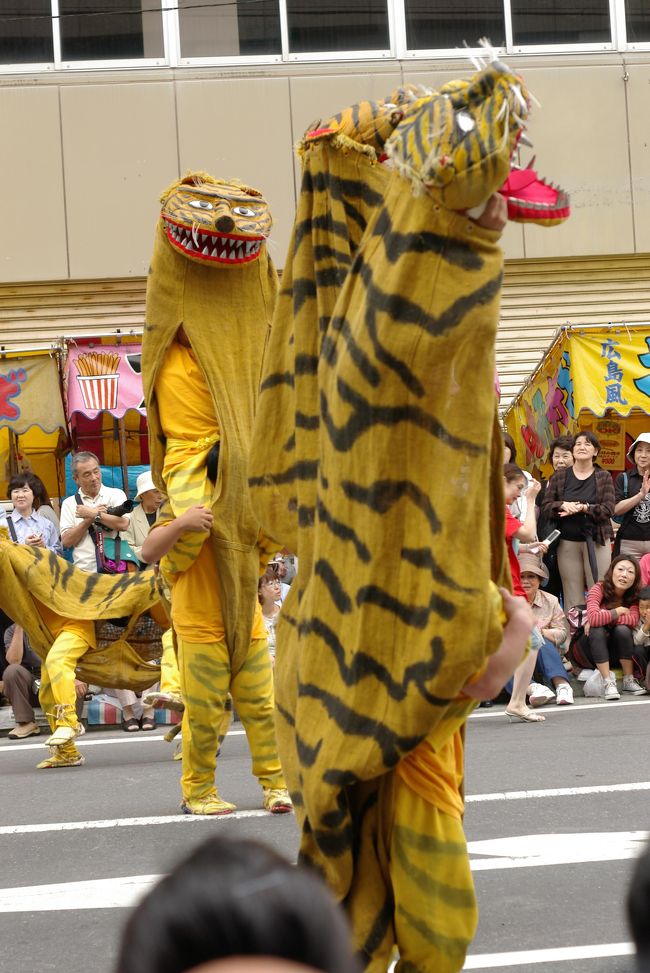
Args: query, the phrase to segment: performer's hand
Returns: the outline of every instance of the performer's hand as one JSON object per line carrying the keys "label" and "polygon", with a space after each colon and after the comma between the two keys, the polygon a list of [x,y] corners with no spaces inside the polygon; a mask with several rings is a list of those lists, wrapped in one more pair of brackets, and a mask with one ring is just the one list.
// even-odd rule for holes
{"label": "performer's hand", "polygon": [[214,520],[212,512],[209,508],[202,505],[197,505],[190,508],[177,519],[182,522],[184,530],[197,532],[206,531],[210,531]]}
{"label": "performer's hand", "polygon": [[75,679],[75,691],[77,698],[84,698],[88,690],[88,684],[79,680]]}
{"label": "performer's hand", "polygon": [[495,192],[490,198],[481,216],[475,222],[480,226],[487,229],[499,231],[503,231],[507,223],[507,203],[504,197]]}

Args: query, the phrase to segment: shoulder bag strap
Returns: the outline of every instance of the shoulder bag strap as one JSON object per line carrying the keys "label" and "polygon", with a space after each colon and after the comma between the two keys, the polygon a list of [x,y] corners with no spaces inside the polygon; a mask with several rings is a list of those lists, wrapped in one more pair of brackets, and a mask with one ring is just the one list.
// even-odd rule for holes
{"label": "shoulder bag strap", "polygon": [[13,541],[16,543],[18,543],[17,533],[11,516],[10,514],[7,518],[8,529]]}

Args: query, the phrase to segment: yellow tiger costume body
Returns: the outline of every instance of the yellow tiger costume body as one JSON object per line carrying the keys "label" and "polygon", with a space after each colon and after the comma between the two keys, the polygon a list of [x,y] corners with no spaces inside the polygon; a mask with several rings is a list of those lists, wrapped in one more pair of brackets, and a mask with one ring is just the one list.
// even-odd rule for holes
{"label": "yellow tiger costume body", "polygon": [[[474,705],[460,691],[502,642],[502,608],[494,583],[510,585],[504,546],[502,447],[494,391],[494,348],[503,262],[496,232],[481,228],[460,211],[483,204],[504,182],[526,112],[526,94],[519,79],[497,62],[468,82],[455,82],[410,104],[385,147],[394,171],[384,169],[364,138],[327,132],[337,121],[308,134],[301,145],[304,183],[265,366],[258,409],[281,425],[277,440],[270,443],[261,420],[256,424],[249,482],[261,522],[298,555],[299,571],[278,623],[276,666],[277,727],[282,760],[302,828],[301,858],[318,868],[352,917],[356,941],[370,971],[386,970],[395,941],[401,951],[400,970],[459,971],[475,928],[476,912],[462,827],[430,804],[413,806],[413,791],[393,769],[424,745],[437,757],[456,736]],[[338,117],[360,117],[355,109]]]}
{"label": "yellow tiger costume body", "polygon": [[[268,339],[278,280],[265,244],[272,224],[268,203],[258,191],[236,181],[228,182],[193,172],[164,192],[149,278],[142,355],[144,393],[147,408],[152,473],[157,486],[168,495],[153,530],[166,525],[195,505],[210,507],[214,516],[212,532],[184,532],[160,564],[172,590],[172,618],[179,637],[179,664],[185,708],[183,722],[183,808],[193,813],[227,813],[235,808],[218,797],[214,781],[218,737],[229,688],[245,726],[253,756],[253,769],[265,791],[285,788],[275,744],[271,666],[257,593],[260,568],[269,555],[250,503],[246,470],[264,348]],[[216,479],[211,483],[206,465],[219,447]],[[208,627],[202,615],[206,600],[213,609]]]}
{"label": "yellow tiger costume body", "polygon": [[[140,691],[149,688],[159,677],[159,667],[144,660],[129,643],[129,634],[141,614],[150,609],[159,610],[160,595],[153,570],[115,576],[88,574],[49,551],[13,543],[4,529],[0,533],[0,608],[25,629],[34,650],[43,661],[39,701],[53,732],[60,727],[78,727],[75,705],[74,678],[95,684]],[[121,638],[107,644],[100,642],[93,623],[126,617],[129,621]],[[53,749],[54,762],[45,761],[43,766],[65,766],[84,762],[72,741]]]}

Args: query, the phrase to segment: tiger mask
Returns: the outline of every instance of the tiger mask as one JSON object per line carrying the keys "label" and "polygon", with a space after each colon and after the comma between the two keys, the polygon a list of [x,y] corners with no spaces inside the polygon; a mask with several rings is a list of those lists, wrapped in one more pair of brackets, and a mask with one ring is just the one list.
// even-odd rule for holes
{"label": "tiger mask", "polygon": [[257,260],[271,230],[272,220],[268,204],[260,192],[237,180],[227,181],[217,180],[205,173],[195,172],[188,175],[168,188],[161,196],[161,224],[168,242],[174,250],[190,260],[207,265],[240,266]]}

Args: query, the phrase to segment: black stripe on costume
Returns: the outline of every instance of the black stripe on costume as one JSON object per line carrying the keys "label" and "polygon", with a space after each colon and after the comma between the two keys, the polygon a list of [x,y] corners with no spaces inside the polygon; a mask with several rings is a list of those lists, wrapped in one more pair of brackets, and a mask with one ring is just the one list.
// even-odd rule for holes
{"label": "black stripe on costume", "polygon": [[358,199],[371,208],[375,208],[382,202],[383,196],[369,186],[367,182],[355,179],[341,178],[324,171],[313,172],[306,169],[303,180],[303,187],[307,184],[309,192],[315,191],[323,194],[335,200],[340,201],[347,199]]}
{"label": "black stripe on costume", "polygon": [[310,431],[317,430],[320,422],[320,417],[318,414],[308,415],[301,411],[297,410],[295,414],[295,424],[296,428],[304,429]]}
{"label": "black stripe on costume", "polygon": [[292,289],[293,311],[294,316],[297,316],[306,302],[316,297],[316,285],[314,281],[309,278],[294,278]]}
{"label": "black stripe on costume", "polygon": [[249,487],[266,486],[273,484],[284,484],[291,483],[297,480],[308,481],[316,480],[318,472],[318,465],[317,461],[299,461],[286,470],[279,473],[271,474],[265,474],[254,477],[249,477]]}
{"label": "black stripe on costume", "polygon": [[419,407],[412,405],[389,406],[373,405],[339,377],[337,381],[337,388],[340,398],[351,406],[351,414],[341,426],[337,426],[330,415],[328,403],[325,394],[321,391],[321,416],[333,447],[340,452],[348,451],[360,436],[375,426],[391,427],[403,422],[410,423],[426,432],[452,449],[466,452],[471,456],[483,455],[486,451],[486,447],[455,436],[449,432],[437,418]]}
{"label": "black stripe on costume", "polygon": [[425,683],[436,676],[444,655],[443,645],[441,640],[435,636],[430,642],[431,656],[427,659],[418,661],[405,669],[402,681],[398,682],[391,671],[373,656],[360,650],[355,651],[350,664],[346,662],[344,648],[335,631],[323,620],[317,617],[313,617],[308,621],[301,622],[299,626],[300,637],[305,638],[313,635],[320,639],[332,653],[341,679],[346,686],[353,686],[369,676],[376,678],[385,688],[389,696],[396,701],[401,701],[406,698],[411,685],[415,686],[420,695],[432,705],[446,705],[450,700],[442,700],[432,695],[426,687]]}
{"label": "black stripe on costume", "polygon": [[429,497],[412,480],[379,480],[366,487],[352,481],[344,480],[341,484],[341,488],[349,499],[368,506],[376,513],[383,514],[404,497],[408,498],[425,516],[433,533],[438,533],[442,527]]}
{"label": "black stripe on costume", "polygon": [[260,391],[264,391],[282,385],[292,388],[294,387],[294,374],[288,371],[281,373],[277,372],[269,374],[260,385]]}
{"label": "black stripe on costume", "polygon": [[315,764],[321,749],[323,742],[322,736],[314,748],[307,744],[296,730],[295,737],[295,743],[298,759],[302,767],[311,767]]}
{"label": "black stripe on costume", "polygon": [[429,570],[434,580],[445,585],[453,590],[469,594],[476,594],[478,589],[471,587],[466,587],[458,583],[443,570],[433,556],[429,547],[423,548],[402,548],[400,552],[401,558],[418,568],[424,568]]}
{"label": "black stripe on costume", "polygon": [[387,209],[383,207],[372,230],[372,235],[381,237],[387,258],[393,264],[406,253],[433,253],[440,254],[446,262],[466,270],[478,270],[483,267],[484,262],[480,255],[466,243],[439,234],[424,230],[412,233],[402,233],[393,229],[393,225]]}
{"label": "black stripe on costume", "polygon": [[329,511],[321,500],[319,500],[317,509],[320,522],[326,526],[334,536],[343,541],[349,541],[354,545],[357,555],[362,562],[369,563],[371,556],[369,549],[361,540],[351,526],[336,519]]}
{"label": "black stripe on costume", "polygon": [[318,356],[304,353],[300,353],[296,355],[294,365],[294,371],[295,375],[308,375],[312,376],[317,374],[318,366]]}
{"label": "black stripe on costume", "polygon": [[319,263],[331,260],[337,264],[347,267],[351,264],[352,260],[350,253],[336,248],[326,244],[318,244],[313,246],[313,257],[315,262]]}
{"label": "black stripe on costume", "polygon": [[[331,319],[331,331],[339,333],[344,340],[350,357],[362,375],[371,385],[376,387],[380,380],[380,373],[370,360],[367,354],[359,345],[353,336],[351,326],[345,317],[336,316]],[[331,364],[336,362],[334,340],[328,336],[323,339],[320,355]]]}
{"label": "black stripe on costume", "polygon": [[[374,741],[381,752],[385,767],[389,769],[396,765],[403,755],[419,744],[425,737],[421,734],[410,736],[400,736],[375,719],[366,716],[347,706],[337,695],[311,683],[299,683],[298,690],[300,699],[314,699],[320,702],[342,732],[347,736],[354,736]],[[358,778],[350,770],[331,767],[322,776],[323,782],[335,786],[349,786],[358,782]],[[448,705],[448,700],[440,700],[440,707]]]}
{"label": "black stripe on costume", "polygon": [[352,611],[353,604],[351,599],[345,591],[332,567],[327,560],[321,558],[316,561],[314,565],[314,571],[315,575],[321,578],[337,609],[342,614],[346,614]]}
{"label": "black stripe on costume", "polygon": [[456,606],[446,599],[433,593],[428,606],[407,605],[377,585],[367,585],[358,590],[356,598],[357,605],[372,604],[393,614],[406,624],[414,628],[423,629],[428,623],[431,612],[434,612],[443,618],[450,619],[456,615]]}
{"label": "black stripe on costume", "polygon": [[315,217],[308,217],[296,224],[294,236],[294,259],[297,252],[305,237],[310,236],[316,229],[339,237],[346,241],[348,237],[348,226],[343,222],[334,219],[329,212],[323,215]]}

